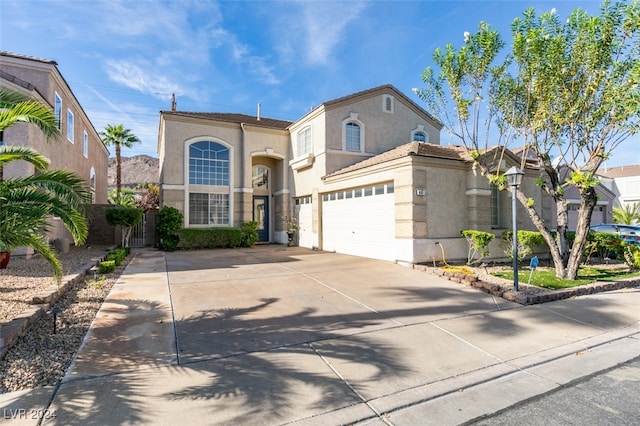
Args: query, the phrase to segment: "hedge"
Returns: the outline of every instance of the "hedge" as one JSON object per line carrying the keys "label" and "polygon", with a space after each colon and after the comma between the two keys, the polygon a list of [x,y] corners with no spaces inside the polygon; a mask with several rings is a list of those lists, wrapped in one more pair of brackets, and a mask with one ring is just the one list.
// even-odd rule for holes
{"label": "hedge", "polygon": [[190,228],[182,229],[178,232],[179,240],[177,248],[182,249],[198,249],[221,248],[233,248],[238,247],[242,244],[243,231],[239,228],[232,227],[228,228]]}

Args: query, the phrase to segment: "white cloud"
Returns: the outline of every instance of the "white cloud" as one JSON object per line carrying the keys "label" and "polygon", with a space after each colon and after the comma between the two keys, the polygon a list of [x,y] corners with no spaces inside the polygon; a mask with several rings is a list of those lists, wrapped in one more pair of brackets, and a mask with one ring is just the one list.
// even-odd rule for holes
{"label": "white cloud", "polygon": [[147,94],[159,99],[164,100],[170,99],[173,93],[185,94],[187,91],[177,84],[172,82],[165,76],[152,70],[150,64],[145,64],[144,68],[132,63],[128,60],[107,60],[105,65],[107,74],[112,81],[142,93]]}
{"label": "white cloud", "polygon": [[324,65],[330,62],[332,53],[336,46],[340,44],[348,34],[347,30],[350,23],[357,19],[366,7],[366,3],[361,1],[344,3],[334,2],[321,2],[303,2],[299,3],[302,10],[302,27],[306,33],[305,38],[306,45],[305,49],[307,62],[312,65]]}

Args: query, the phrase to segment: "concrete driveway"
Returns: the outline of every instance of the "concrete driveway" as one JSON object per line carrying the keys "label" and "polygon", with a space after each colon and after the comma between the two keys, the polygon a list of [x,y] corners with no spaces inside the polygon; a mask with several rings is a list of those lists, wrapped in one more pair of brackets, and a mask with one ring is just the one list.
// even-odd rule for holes
{"label": "concrete driveway", "polygon": [[[43,424],[353,424],[459,424],[476,419],[640,355],[640,291],[626,290],[539,305],[524,307],[426,273],[382,261],[281,246],[260,246],[244,249],[164,253],[150,250],[138,253],[112,291],[61,388],[53,391],[53,403],[44,406],[58,415]],[[9,401],[9,408],[38,397],[32,393]]]}

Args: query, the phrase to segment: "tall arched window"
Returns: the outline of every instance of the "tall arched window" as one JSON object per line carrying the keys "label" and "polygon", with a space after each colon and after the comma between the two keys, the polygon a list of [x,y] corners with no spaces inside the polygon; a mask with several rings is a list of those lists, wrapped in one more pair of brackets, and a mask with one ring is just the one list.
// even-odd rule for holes
{"label": "tall arched window", "polygon": [[358,118],[358,114],[351,112],[350,117],[342,121],[343,131],[343,149],[352,152],[362,152],[364,149],[364,125]]}
{"label": "tall arched window", "polygon": [[189,154],[188,172],[189,176],[189,225],[206,225],[217,226],[230,224],[230,155],[229,148],[219,143],[211,141],[199,141],[190,145],[188,150]]}
{"label": "tall arched window", "polygon": [[360,126],[356,123],[350,122],[345,125],[346,129],[346,151],[353,151],[360,152]]}

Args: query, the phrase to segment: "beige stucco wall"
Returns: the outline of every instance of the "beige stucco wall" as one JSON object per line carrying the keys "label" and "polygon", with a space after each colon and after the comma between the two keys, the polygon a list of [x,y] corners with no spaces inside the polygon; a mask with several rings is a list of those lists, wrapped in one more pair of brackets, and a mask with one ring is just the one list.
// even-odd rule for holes
{"label": "beige stucco wall", "polygon": [[[0,78],[2,86],[25,94],[39,101],[47,104],[53,109],[56,92],[62,100],[61,119],[61,136],[49,140],[34,126],[19,122],[4,131],[3,139],[5,144],[29,146],[49,158],[49,169],[68,169],[84,179],[88,187],[92,167],[95,173],[95,204],[103,204],[107,202],[107,173],[109,152],[102,142],[96,130],[55,65],[26,59],[0,56],[0,69],[34,86],[32,90]],[[35,169],[26,162],[14,162],[5,167],[4,172],[5,177],[31,175]],[[70,238],[69,234],[59,220],[53,220],[48,237],[52,240],[56,238]],[[70,109],[74,116],[74,144],[67,139],[67,113]],[[87,132],[88,140],[87,158],[83,153],[83,132]]]}
{"label": "beige stucco wall", "polygon": [[[172,206],[184,211],[187,191],[208,191],[208,187],[191,186],[185,178],[189,145],[194,142],[207,140],[217,142],[230,148],[230,180],[231,226],[239,226],[245,222],[252,220],[252,165],[257,164],[267,165],[271,169],[270,190],[270,216],[274,218],[274,212],[282,212],[283,208],[280,204],[286,201],[283,194],[290,194],[287,161],[289,157],[289,136],[286,131],[236,123],[209,120],[201,118],[170,114],[161,114],[159,142],[161,187],[161,205]],[[185,226],[188,226],[188,218],[185,213]],[[270,226],[273,229],[275,222]]]}

